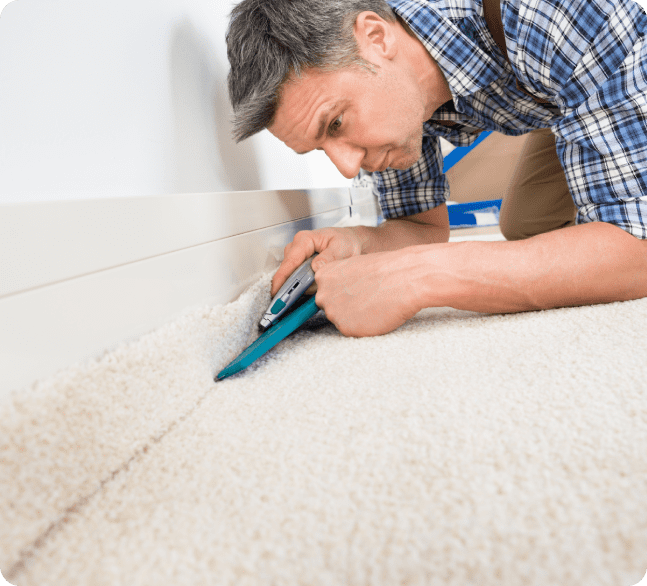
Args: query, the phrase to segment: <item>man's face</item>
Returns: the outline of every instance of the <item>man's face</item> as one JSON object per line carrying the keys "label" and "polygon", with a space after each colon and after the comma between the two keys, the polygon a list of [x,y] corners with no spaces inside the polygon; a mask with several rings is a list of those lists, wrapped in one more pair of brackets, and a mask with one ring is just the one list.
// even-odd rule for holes
{"label": "man's face", "polygon": [[[350,179],[358,174],[360,167],[369,172],[382,171],[389,167],[396,169],[407,169],[417,162],[421,155],[422,137],[422,124],[428,117],[429,101],[411,75],[394,67],[389,63],[383,64],[375,74],[355,67],[327,73],[312,69],[295,81],[285,85],[270,132],[296,152],[302,154],[316,149],[323,150],[343,175]],[[434,110],[443,102],[434,105]]]}

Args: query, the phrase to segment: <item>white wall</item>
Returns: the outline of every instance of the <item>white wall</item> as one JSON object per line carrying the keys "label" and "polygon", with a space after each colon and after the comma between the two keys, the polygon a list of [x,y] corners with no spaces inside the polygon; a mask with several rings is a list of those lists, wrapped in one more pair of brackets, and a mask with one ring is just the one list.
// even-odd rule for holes
{"label": "white wall", "polygon": [[237,146],[230,137],[230,108],[225,80],[229,69],[225,45],[225,33],[233,0],[14,0],[5,7],[0,17],[0,203],[158,194],[349,186],[348,182],[320,152],[298,157],[266,131]]}

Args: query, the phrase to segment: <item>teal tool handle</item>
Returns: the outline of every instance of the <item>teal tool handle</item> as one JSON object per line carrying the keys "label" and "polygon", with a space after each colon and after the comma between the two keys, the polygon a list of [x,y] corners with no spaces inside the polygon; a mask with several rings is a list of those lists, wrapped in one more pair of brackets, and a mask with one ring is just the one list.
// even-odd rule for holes
{"label": "teal tool handle", "polygon": [[267,352],[301,325],[317,313],[319,309],[315,303],[315,296],[313,295],[310,299],[271,327],[216,376],[217,380],[220,380],[243,370],[261,356]]}

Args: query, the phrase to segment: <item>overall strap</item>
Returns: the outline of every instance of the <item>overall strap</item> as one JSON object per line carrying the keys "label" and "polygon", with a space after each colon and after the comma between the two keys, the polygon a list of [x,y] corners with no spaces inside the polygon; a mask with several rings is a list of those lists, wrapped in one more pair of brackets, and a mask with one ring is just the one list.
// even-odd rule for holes
{"label": "overall strap", "polygon": [[510,63],[506,48],[502,19],[501,8],[501,0],[483,0],[483,5],[484,17],[488,28],[494,40],[508,62]]}
{"label": "overall strap", "polygon": [[[484,18],[488,28],[494,40],[510,65],[511,63],[507,51],[503,26],[501,8],[501,0],[483,0],[483,4]],[[520,85],[517,79],[516,84],[518,89],[540,104],[548,104],[549,101],[537,97],[533,95]]]}

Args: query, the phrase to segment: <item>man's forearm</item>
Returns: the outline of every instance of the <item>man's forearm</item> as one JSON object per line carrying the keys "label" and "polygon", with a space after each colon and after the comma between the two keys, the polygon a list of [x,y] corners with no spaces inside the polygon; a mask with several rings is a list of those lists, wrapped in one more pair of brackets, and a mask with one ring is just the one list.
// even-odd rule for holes
{"label": "man's forearm", "polygon": [[524,241],[510,242],[468,242],[413,248],[409,250],[413,255],[409,259],[420,295],[420,307],[445,306],[480,312],[511,312],[600,303],[641,298],[647,296],[647,242],[639,240],[615,226],[601,223],[591,223],[549,232]]}
{"label": "man's forearm", "polygon": [[359,237],[362,243],[362,254],[399,250],[406,247],[437,243],[446,243],[449,238],[449,224],[446,206],[443,205],[423,213],[400,219],[387,220],[377,227],[359,226],[351,228]]}

